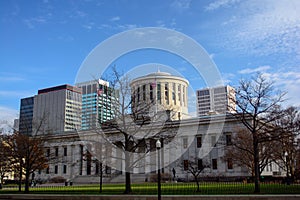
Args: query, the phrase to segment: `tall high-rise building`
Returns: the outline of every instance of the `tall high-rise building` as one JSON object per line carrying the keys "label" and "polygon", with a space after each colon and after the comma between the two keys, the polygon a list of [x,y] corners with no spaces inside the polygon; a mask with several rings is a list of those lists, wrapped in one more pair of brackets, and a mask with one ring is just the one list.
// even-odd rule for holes
{"label": "tall high-rise building", "polygon": [[50,133],[55,133],[53,134],[61,133],[66,131],[70,131],[79,130],[81,127],[81,89],[70,85],[61,85],[53,87],[39,90],[38,91],[38,95],[34,96],[33,119],[34,130],[40,129],[37,132]]}
{"label": "tall high-rise building", "polygon": [[77,83],[76,86],[82,89],[82,117],[81,130],[87,130],[92,129],[100,127],[101,123],[113,118],[114,114],[112,107],[112,104],[116,96],[112,88],[109,87],[109,82],[99,79],[85,82]]}
{"label": "tall high-rise building", "polygon": [[223,114],[229,112],[236,112],[235,94],[235,90],[233,87],[226,85],[228,86],[222,86],[197,90],[197,115],[200,116],[212,114]]}
{"label": "tall high-rise building", "polygon": [[20,105],[19,124],[19,132],[22,134],[31,135],[32,131],[33,114],[34,102],[34,97],[29,97],[21,99]]}

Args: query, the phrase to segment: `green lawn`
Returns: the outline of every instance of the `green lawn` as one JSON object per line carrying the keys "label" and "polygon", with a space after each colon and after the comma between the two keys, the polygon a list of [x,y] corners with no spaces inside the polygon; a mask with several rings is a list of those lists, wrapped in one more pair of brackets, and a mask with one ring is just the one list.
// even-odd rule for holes
{"label": "green lawn", "polygon": [[[200,192],[196,192],[196,187],[195,183],[162,183],[162,195],[193,195],[197,194],[201,195],[226,194],[253,194],[254,188],[254,184],[230,183],[201,183]],[[39,194],[99,194],[99,185],[76,185],[74,186],[39,186],[30,188],[30,193]],[[300,194],[300,185],[298,184],[287,185],[283,184],[261,184],[261,194]],[[157,185],[154,183],[144,183],[142,184],[132,184],[132,190],[133,194],[148,195],[153,195],[157,194]],[[104,184],[102,194],[122,194],[125,188],[124,184]],[[18,188],[14,186],[15,187],[10,187],[4,186],[0,193],[18,193]]]}

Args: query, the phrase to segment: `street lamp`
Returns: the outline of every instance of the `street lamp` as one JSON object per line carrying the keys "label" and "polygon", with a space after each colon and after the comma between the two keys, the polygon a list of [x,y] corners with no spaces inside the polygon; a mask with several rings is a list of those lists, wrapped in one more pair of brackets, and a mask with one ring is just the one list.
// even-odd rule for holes
{"label": "street lamp", "polygon": [[287,184],[289,184],[289,174],[288,170],[289,166],[288,159],[288,152],[285,152],[284,157],[285,155],[286,167],[286,172],[287,180]]}
{"label": "street lamp", "polygon": [[156,146],[158,154],[158,200],[161,200],[161,181],[160,166],[160,153],[161,143],[159,139],[156,141]]}

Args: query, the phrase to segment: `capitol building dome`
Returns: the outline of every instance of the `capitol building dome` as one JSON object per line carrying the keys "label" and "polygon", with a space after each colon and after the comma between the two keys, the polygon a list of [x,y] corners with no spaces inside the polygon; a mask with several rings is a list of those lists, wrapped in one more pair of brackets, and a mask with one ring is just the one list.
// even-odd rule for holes
{"label": "capitol building dome", "polygon": [[172,75],[170,73],[158,71],[135,79],[130,83],[132,94],[132,108],[133,112],[139,113],[141,112],[148,113],[153,115],[159,111],[163,111],[170,110],[170,116],[172,120],[178,120],[183,119],[187,116],[188,112],[188,86],[189,82],[185,79],[181,77]]}

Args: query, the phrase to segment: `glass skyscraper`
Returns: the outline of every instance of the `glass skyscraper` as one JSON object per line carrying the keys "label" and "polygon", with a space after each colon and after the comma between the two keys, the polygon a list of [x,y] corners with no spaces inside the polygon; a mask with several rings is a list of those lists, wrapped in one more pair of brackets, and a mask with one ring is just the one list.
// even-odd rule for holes
{"label": "glass skyscraper", "polygon": [[20,107],[19,124],[19,132],[22,134],[31,135],[32,133],[32,125],[33,117],[34,101],[34,97],[32,96],[33,97],[29,97],[21,99]]}
{"label": "glass skyscraper", "polygon": [[115,100],[114,89],[109,87],[109,82],[99,79],[97,80],[84,82],[76,84],[77,87],[82,88],[82,118],[81,129],[84,130],[99,128],[101,123],[114,118],[114,114],[113,107],[113,101]]}

